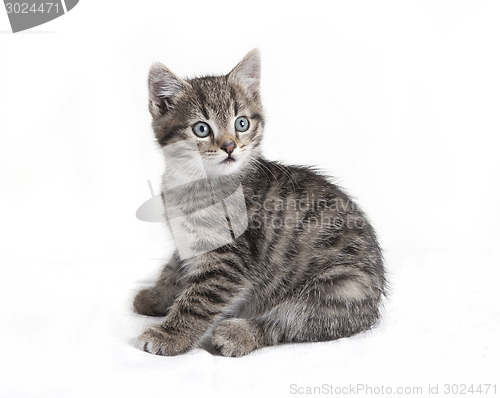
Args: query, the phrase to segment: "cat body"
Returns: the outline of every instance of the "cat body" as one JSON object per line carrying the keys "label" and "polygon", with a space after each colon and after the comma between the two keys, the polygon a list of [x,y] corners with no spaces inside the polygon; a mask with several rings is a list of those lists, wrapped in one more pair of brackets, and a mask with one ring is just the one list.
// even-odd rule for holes
{"label": "cat body", "polygon": [[154,64],[149,75],[150,106],[155,134],[165,156],[166,168],[162,184],[165,215],[174,234],[177,250],[153,287],[139,292],[134,301],[136,312],[153,316],[166,316],[165,323],[149,327],[138,340],[140,347],[148,352],[161,355],[178,355],[198,346],[207,338],[223,356],[241,356],[261,347],[290,342],[326,341],[348,336],[370,329],[380,318],[380,305],[386,286],[382,254],[374,231],[363,213],[346,193],[312,168],[286,165],[264,159],[259,151],[265,122],[259,93],[260,63],[258,51],[253,50],[228,75],[182,80],[160,64]]}

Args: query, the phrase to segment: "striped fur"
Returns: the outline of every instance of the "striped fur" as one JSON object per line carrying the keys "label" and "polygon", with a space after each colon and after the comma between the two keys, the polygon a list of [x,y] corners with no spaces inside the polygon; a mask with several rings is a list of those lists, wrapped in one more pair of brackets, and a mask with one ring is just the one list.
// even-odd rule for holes
{"label": "striped fur", "polygon": [[[225,199],[240,185],[243,189],[248,225],[244,233],[228,243],[202,254],[182,260],[177,252],[166,266],[154,287],[140,291],[134,301],[136,312],[153,316],[167,316],[163,325],[149,327],[139,340],[140,347],[148,352],[160,355],[177,355],[196,347],[207,337],[224,356],[241,356],[261,347],[283,343],[334,340],[370,329],[378,322],[380,305],[386,286],[382,254],[374,230],[363,213],[346,193],[312,168],[286,165],[264,159],[259,148],[263,133],[264,119],[258,89],[260,70],[258,53],[254,50],[246,56],[234,70],[226,76],[181,80],[159,64],[155,64],[150,75],[150,108],[153,118],[153,128],[160,145],[168,155],[169,145],[186,140],[194,141],[208,178],[185,184],[178,184],[193,174],[194,161],[189,152],[175,151],[174,166],[166,169],[163,186],[163,195],[166,206],[173,206],[184,215],[203,210],[212,203],[217,203]],[[184,223],[208,245],[221,234],[212,224],[189,216]],[[228,155],[223,153],[220,145],[230,139],[238,149],[230,169],[216,162]],[[209,123],[213,133],[207,138],[194,137],[191,127],[198,121]],[[242,115],[247,116],[251,127],[248,132],[239,135],[233,126],[235,118]],[[167,164],[172,164],[172,159],[166,159]]]}

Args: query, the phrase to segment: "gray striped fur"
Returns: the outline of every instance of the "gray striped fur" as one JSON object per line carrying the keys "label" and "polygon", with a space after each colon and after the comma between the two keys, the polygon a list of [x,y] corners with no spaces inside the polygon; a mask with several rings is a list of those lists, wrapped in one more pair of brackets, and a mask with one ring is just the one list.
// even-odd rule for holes
{"label": "gray striped fur", "polygon": [[[242,187],[246,209],[244,233],[219,247],[213,246],[223,232],[213,227],[211,213],[202,219],[190,215],[182,226],[193,231],[203,246],[217,248],[183,260],[177,251],[165,267],[155,286],[138,292],[134,302],[135,310],[141,314],[166,317],[165,322],[147,329],[138,341],[141,348],[148,352],[160,355],[177,355],[199,346],[207,337],[222,355],[239,357],[259,348],[282,343],[324,341],[346,337],[372,328],[379,321],[381,300],[387,289],[382,255],[374,230],[363,213],[349,196],[322,174],[309,167],[291,166],[264,159],[259,152],[265,121],[259,94],[260,63],[258,51],[254,50],[247,55],[229,75],[182,80],[159,63],[152,67],[149,80],[150,106],[155,134],[165,154],[169,145],[188,139],[195,143],[208,178],[184,184],[194,172],[189,152],[176,151],[174,166],[166,169],[162,190],[165,206],[174,208],[182,214],[189,214],[225,199],[238,188]],[[216,162],[226,156],[221,147],[228,139],[235,144],[235,160],[228,169]],[[213,126],[212,136],[203,139],[193,136],[192,125],[200,120]],[[251,128],[242,135],[233,129],[234,119],[241,114],[249,118]]]}

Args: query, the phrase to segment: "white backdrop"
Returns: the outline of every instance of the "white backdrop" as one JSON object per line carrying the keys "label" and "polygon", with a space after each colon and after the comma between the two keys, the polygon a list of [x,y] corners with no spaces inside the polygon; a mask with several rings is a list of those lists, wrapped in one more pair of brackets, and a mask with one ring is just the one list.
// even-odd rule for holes
{"label": "white backdrop", "polygon": [[[492,383],[488,370],[498,354],[499,309],[495,283],[499,276],[500,204],[498,138],[500,131],[500,3],[493,1],[359,1],[353,2],[115,1],[95,2],[83,0],[69,14],[23,33],[11,34],[6,14],[0,7],[0,236],[2,335],[4,380],[0,385],[10,396],[39,394],[84,396],[92,388],[77,381],[93,367],[96,391],[158,392],[160,396],[183,391],[194,376],[208,395],[229,391],[274,392],[281,397],[291,395],[290,384],[334,383],[334,371],[366,384],[383,363],[393,376],[402,362],[408,370],[407,384],[445,383],[434,377],[436,368],[456,375],[472,366],[484,377],[468,378],[469,383]],[[132,348],[129,340],[149,321],[129,312],[133,291],[152,278],[172,249],[165,226],[136,220],[134,211],[149,197],[148,178],[157,190],[163,165],[151,131],[147,103],[146,76],[151,63],[159,60],[181,76],[228,72],[251,48],[260,47],[263,65],[262,95],[267,117],[264,155],[290,163],[318,165],[356,197],[374,223],[386,252],[393,291],[384,324],[371,336],[356,337],[352,343],[340,342],[269,349],[237,362],[226,362],[200,350],[180,358],[154,358]],[[263,375],[260,384],[248,374],[275,360],[278,369]],[[62,373],[71,383],[45,377],[40,368]],[[104,374],[129,381],[127,387],[114,385]],[[21,380],[33,377],[40,383],[32,391]],[[154,377],[164,377],[165,385],[156,391]],[[200,372],[206,366],[215,366],[221,374]],[[423,346],[414,343],[423,335],[428,337]],[[402,347],[413,354],[400,359]],[[95,371],[96,362],[107,372]],[[455,359],[456,350],[467,353]]]}

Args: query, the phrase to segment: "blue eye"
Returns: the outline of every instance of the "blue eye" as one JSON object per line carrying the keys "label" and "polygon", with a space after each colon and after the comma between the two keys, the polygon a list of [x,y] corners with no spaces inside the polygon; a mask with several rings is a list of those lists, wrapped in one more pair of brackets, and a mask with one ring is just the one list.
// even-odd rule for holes
{"label": "blue eye", "polygon": [[201,138],[205,138],[206,137],[210,134],[211,130],[208,124],[203,122],[199,122],[195,124],[192,129],[193,129],[194,134]]}
{"label": "blue eye", "polygon": [[249,121],[246,117],[242,116],[240,117],[238,117],[235,122],[235,129],[239,132],[245,132],[249,129],[250,125]]}

